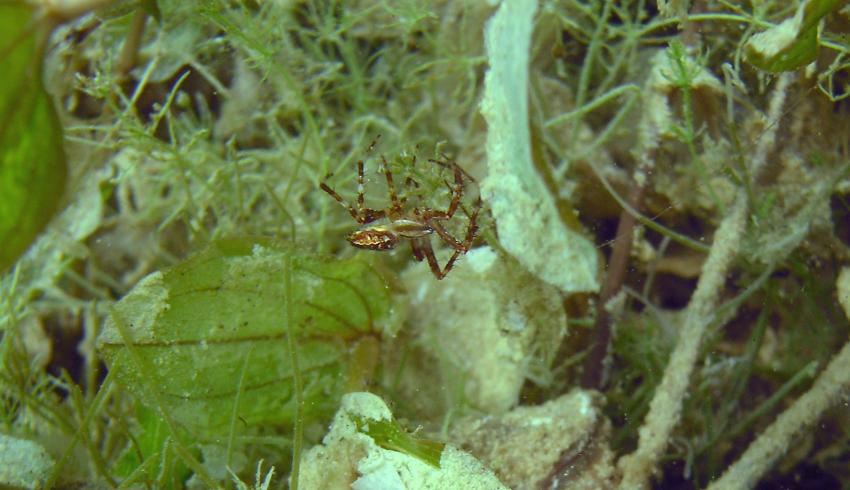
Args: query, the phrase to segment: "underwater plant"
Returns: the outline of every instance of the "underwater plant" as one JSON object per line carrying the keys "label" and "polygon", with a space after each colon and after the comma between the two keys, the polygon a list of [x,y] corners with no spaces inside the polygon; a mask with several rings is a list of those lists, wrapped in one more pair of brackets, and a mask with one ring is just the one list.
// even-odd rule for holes
{"label": "underwater plant", "polygon": [[[480,484],[481,488],[750,488],[795,482],[827,488],[847,486],[850,431],[846,406],[849,387],[850,142],[847,138],[847,1],[739,2],[574,0],[531,2],[145,1],[80,3],[46,2],[2,2],[1,60],[13,75],[0,83],[0,218],[0,305],[0,484],[20,487],[303,488]],[[34,26],[49,28],[40,45]]]}

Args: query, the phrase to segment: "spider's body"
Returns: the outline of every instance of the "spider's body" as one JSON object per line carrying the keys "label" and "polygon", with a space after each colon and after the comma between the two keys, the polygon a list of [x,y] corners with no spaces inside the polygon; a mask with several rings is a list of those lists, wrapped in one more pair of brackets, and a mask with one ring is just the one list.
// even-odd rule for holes
{"label": "spider's body", "polygon": [[377,224],[368,224],[353,232],[348,235],[348,240],[354,247],[376,250],[392,250],[401,239],[414,239],[421,238],[434,233],[434,229],[419,221],[402,218],[394,220],[390,219],[387,223]]}
{"label": "spider's body", "polygon": [[355,231],[348,235],[347,240],[354,246],[358,248],[377,250],[390,250],[396,247],[399,240],[398,236],[385,225],[378,225],[374,226],[368,226],[362,229]]}
{"label": "spider's body", "polygon": [[[364,165],[362,160],[358,161],[358,194],[356,207],[348,203],[338,194],[322,181],[320,188],[345,207],[351,216],[362,225],[361,228],[349,234],[347,240],[355,247],[380,251],[391,250],[402,240],[410,240],[412,250],[416,261],[427,260],[430,268],[437,279],[442,279],[450,271],[458,257],[469,250],[477,230],[476,219],[481,206],[480,197],[476,199],[464,240],[460,241],[447,232],[442,223],[451,219],[459,207],[465,186],[464,177],[472,182],[471,177],[454,162],[430,160],[431,162],[453,170],[454,178],[454,186],[448,185],[452,190],[452,199],[446,212],[425,207],[414,207],[409,210],[405,209],[406,199],[397,196],[392,174],[386,161],[382,156],[384,173],[386,178],[391,204],[389,208],[383,210],[364,207]],[[429,239],[434,233],[455,251],[444,268],[440,268]],[[409,178],[405,184],[418,185]],[[376,145],[374,141],[368,150]]]}

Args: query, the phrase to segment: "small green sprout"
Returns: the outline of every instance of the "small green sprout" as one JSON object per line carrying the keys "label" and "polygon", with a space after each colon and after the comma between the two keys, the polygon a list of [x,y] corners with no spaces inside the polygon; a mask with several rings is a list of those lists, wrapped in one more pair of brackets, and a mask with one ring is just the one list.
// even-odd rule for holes
{"label": "small green sprout", "polygon": [[357,430],[371,437],[379,447],[413,456],[438,469],[440,468],[440,461],[445,444],[435,441],[419,438],[406,432],[395,420],[377,420],[356,416],[352,418],[356,425]]}

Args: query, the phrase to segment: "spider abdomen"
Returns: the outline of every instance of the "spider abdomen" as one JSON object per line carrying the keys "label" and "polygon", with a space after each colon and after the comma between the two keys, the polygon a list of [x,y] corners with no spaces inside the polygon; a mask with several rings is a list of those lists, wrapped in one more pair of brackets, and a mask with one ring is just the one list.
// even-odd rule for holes
{"label": "spider abdomen", "polygon": [[394,248],[400,239],[414,239],[426,236],[434,232],[433,228],[417,221],[406,219],[397,219],[387,224],[369,225],[349,234],[348,240],[354,247],[376,250],[389,250]]}
{"label": "spider abdomen", "polygon": [[389,250],[394,248],[398,242],[398,238],[395,233],[389,230],[384,226],[372,226],[355,231],[349,234],[347,238],[350,243],[355,247],[376,250]]}

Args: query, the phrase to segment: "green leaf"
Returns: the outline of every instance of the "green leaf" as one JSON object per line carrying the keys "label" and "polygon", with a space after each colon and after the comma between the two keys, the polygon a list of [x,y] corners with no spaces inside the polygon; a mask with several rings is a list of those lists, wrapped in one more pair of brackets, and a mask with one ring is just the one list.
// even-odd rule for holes
{"label": "green leaf", "polygon": [[[156,407],[157,394],[164,401],[165,409],[179,424],[207,433],[226,433],[234,419],[239,426],[263,423],[291,425],[294,413],[293,372],[287,349],[284,270],[285,264],[290,263],[292,316],[308,420],[332,414],[344,389],[348,371],[358,367],[350,365],[349,353],[359,341],[374,341],[377,331],[389,321],[390,301],[383,278],[360,260],[343,261],[305,253],[284,242],[246,238],[219,241],[202,253],[174,267],[148,276],[114,307],[119,321],[128,326],[129,349],[116,325],[116,318],[107,323],[97,342],[100,354],[121,383],[150,407]],[[130,350],[137,352],[143,361],[141,368],[132,358]]]}
{"label": "green leaf", "polygon": [[794,17],[787,19],[781,23],[761,33],[755,35],[747,42],[745,49],[748,61],[755,66],[761,69],[772,72],[778,72],[795,70],[815,60],[818,53],[818,24],[825,15],[847,4],[848,0],[810,0],[801,5]]}
{"label": "green leaf", "polygon": [[0,63],[3,75],[0,81],[0,273],[10,266],[27,248],[41,231],[56,211],[63,193],[66,176],[66,163],[62,143],[62,131],[51,101],[43,86],[41,77],[42,49],[41,39],[44,34],[35,23],[31,7],[19,2],[10,3],[2,2],[0,6]]}

